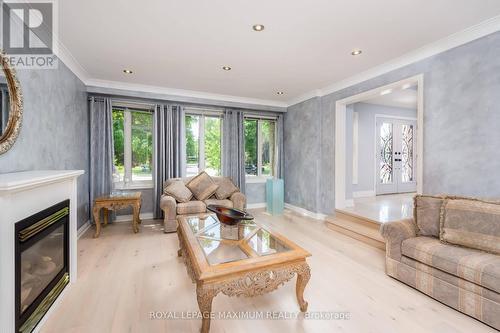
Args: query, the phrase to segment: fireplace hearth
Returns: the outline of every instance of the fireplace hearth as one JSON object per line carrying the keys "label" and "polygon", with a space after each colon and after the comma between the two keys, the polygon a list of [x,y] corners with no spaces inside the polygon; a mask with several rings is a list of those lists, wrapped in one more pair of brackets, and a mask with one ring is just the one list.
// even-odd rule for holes
{"label": "fireplace hearth", "polygon": [[65,200],[42,211],[20,221],[15,224],[15,326],[16,332],[30,332],[34,329],[69,282],[69,234],[70,200]]}

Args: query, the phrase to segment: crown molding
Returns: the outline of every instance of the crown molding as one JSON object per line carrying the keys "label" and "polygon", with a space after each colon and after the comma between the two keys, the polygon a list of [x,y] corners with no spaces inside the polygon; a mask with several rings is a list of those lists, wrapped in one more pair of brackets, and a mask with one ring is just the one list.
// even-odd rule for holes
{"label": "crown molding", "polygon": [[63,43],[59,40],[57,40],[58,44],[57,51],[54,52],[60,61],[61,61],[84,83],[86,86],[89,79],[89,73],[85,69],[76,59]]}
{"label": "crown molding", "polygon": [[88,79],[86,82],[88,92],[99,93],[99,89],[103,89],[103,93],[112,90],[120,91],[130,96],[132,92],[147,93],[153,98],[174,99],[179,101],[196,102],[202,103],[208,101],[221,101],[239,105],[250,105],[263,106],[277,108],[281,111],[285,111],[288,103],[280,101],[259,99],[229,95],[217,94],[205,92],[179,89],[123,82],[94,79]]}
{"label": "crown molding", "polygon": [[311,91],[288,101],[289,107],[316,96],[324,96],[376,77],[389,72],[454,48],[468,43],[498,31],[500,31],[500,16],[497,16],[480,23],[432,43],[410,52],[402,56],[340,81],[334,83],[325,87]]}
{"label": "crown molding", "polygon": [[322,96],[322,93],[320,89],[315,89],[317,90],[313,90],[304,94],[298,95],[300,96],[295,97],[288,101],[288,107],[313,98]]}

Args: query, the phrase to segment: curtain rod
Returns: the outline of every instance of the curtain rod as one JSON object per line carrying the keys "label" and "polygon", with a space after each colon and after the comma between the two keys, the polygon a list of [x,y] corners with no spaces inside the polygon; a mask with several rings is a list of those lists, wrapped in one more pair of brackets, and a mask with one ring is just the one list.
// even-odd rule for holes
{"label": "curtain rod", "polygon": [[[154,111],[156,104],[152,103],[148,103],[136,101],[127,100],[123,99],[118,99],[110,98],[112,106],[121,109],[140,109],[137,111]],[[104,101],[105,97],[97,96],[91,96],[87,99],[90,101],[93,99],[99,101]]]}
{"label": "curtain rod", "polygon": [[106,98],[110,98],[111,102],[121,103],[125,104],[134,105],[143,105],[154,108],[157,104],[155,103],[149,102],[143,102],[134,100],[124,99],[119,99],[110,97],[100,96],[89,96],[88,99],[89,101],[93,99],[96,100],[102,101]]}
{"label": "curtain rod", "polygon": [[111,98],[112,103],[122,104],[129,105],[138,105],[147,106],[150,108],[154,109],[156,105],[155,103],[149,103],[137,101],[128,100],[124,99],[117,99]]}
{"label": "curtain rod", "polygon": [[278,116],[276,116],[265,114],[258,114],[250,112],[248,113],[244,113],[244,115],[246,118],[255,119],[260,119],[277,120],[278,118]]}

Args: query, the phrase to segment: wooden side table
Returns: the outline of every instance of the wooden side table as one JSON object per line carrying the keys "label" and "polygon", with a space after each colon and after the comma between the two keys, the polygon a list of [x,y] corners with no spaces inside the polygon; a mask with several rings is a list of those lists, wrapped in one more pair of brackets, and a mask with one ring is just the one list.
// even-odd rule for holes
{"label": "wooden side table", "polygon": [[140,230],[138,226],[141,222],[140,218],[141,200],[141,192],[117,192],[109,195],[96,198],[94,202],[93,212],[94,220],[96,227],[94,238],[99,237],[101,228],[100,221],[100,210],[104,209],[104,219],[103,223],[105,227],[108,223],[109,210],[116,210],[131,206],[133,210],[133,222],[132,224],[134,233],[136,233]]}

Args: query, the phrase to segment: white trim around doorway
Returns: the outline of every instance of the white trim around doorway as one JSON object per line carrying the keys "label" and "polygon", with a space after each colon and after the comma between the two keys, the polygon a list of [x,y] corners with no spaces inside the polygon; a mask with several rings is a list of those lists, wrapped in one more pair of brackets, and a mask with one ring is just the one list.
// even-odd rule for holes
{"label": "white trim around doorway", "polygon": [[397,89],[409,84],[417,84],[417,193],[422,194],[423,176],[423,139],[424,133],[423,126],[424,106],[423,101],[424,79],[423,74],[421,74],[386,85],[355,95],[336,101],[335,122],[335,209],[341,209],[347,207],[350,202],[346,200],[346,181],[345,177],[346,173],[346,106],[355,103],[380,95],[380,93],[389,89]]}

